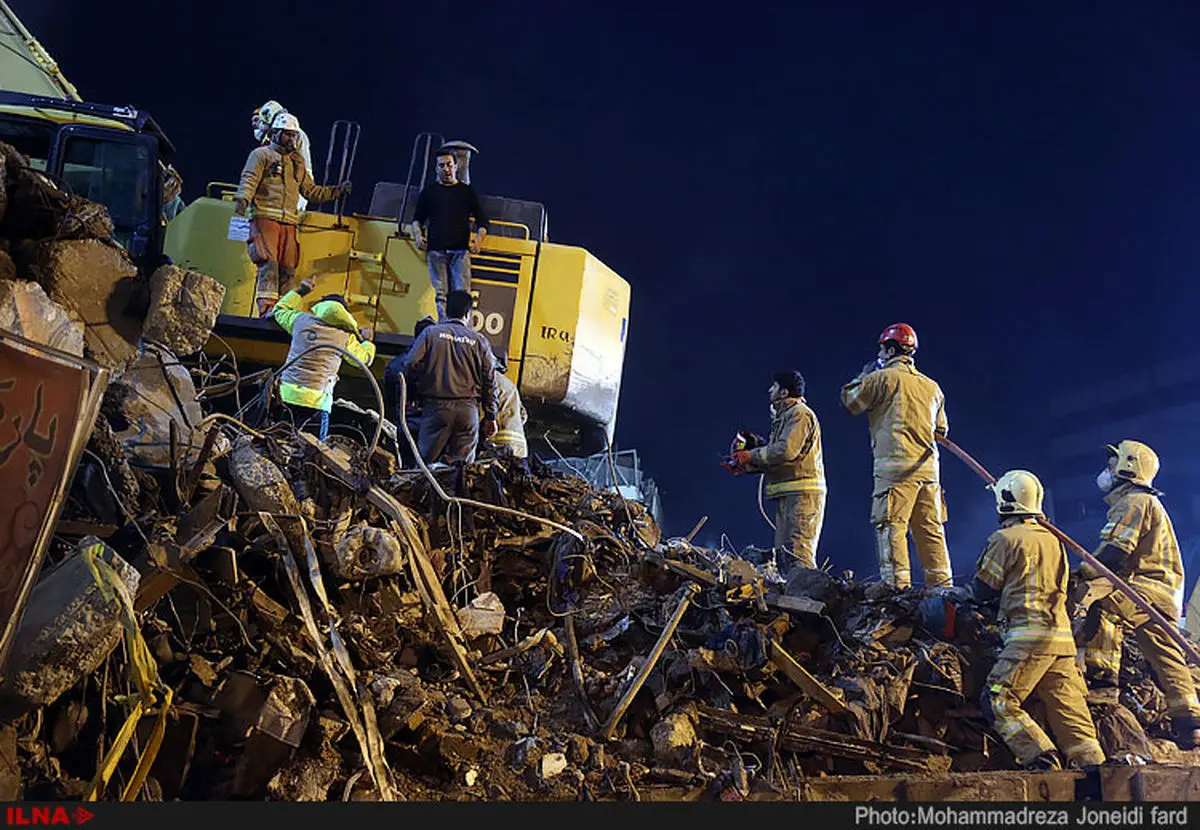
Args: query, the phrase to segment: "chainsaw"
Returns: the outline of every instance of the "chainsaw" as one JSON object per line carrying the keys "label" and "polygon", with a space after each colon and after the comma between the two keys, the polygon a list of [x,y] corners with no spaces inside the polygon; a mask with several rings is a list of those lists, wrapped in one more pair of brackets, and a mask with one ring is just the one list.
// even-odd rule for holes
{"label": "chainsaw", "polygon": [[743,451],[749,451],[766,445],[766,439],[752,431],[743,429],[736,433],[731,443],[728,453],[721,462],[722,467],[734,473],[740,472],[740,468],[734,463],[735,452]]}

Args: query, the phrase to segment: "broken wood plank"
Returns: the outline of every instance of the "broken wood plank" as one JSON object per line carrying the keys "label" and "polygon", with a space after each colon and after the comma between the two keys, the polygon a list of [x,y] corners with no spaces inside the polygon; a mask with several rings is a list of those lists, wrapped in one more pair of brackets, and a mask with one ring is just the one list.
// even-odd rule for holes
{"label": "broken wood plank", "polygon": [[845,703],[836,696],[793,658],[775,640],[768,640],[768,658],[778,668],[794,683],[832,714],[841,715],[849,711]]}
{"label": "broken wood plank", "polygon": [[108,539],[119,530],[118,526],[79,520],[59,520],[55,526],[55,533],[60,535],[76,537],[94,536],[100,539]]}
{"label": "broken wood plank", "polygon": [[768,718],[741,714],[700,705],[698,709],[701,727],[750,743],[759,742],[769,743],[776,742],[778,746],[787,751],[833,755],[853,760],[869,762],[915,771],[928,771],[928,753],[911,748],[895,746],[795,724],[786,725],[782,731]]}
{"label": "broken wood plank", "polygon": [[696,585],[688,583],[681,593],[681,598],[674,612],[664,628],[646,661],[612,712],[602,732],[602,739],[611,740],[618,724],[665,650],[667,644],[680,622],[692,599],[700,590]]}

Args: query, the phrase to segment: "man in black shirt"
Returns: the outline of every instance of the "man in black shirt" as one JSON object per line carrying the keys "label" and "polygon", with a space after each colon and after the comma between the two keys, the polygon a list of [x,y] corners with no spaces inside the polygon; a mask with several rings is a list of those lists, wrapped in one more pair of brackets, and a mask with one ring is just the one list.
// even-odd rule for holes
{"label": "man in black shirt", "polygon": [[[478,253],[487,232],[488,221],[475,192],[471,186],[457,179],[458,164],[451,150],[442,148],[436,158],[437,181],[423,189],[418,198],[412,225],[414,240],[419,250],[425,251],[432,284],[435,289],[439,324],[446,321],[445,301],[448,291],[470,291],[470,253]],[[476,235],[472,243],[470,222],[473,217],[476,225]]]}

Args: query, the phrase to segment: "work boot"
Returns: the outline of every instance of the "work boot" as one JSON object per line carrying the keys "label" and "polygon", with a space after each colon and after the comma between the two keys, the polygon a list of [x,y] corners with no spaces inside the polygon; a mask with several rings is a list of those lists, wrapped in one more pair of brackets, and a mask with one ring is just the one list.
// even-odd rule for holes
{"label": "work boot", "polygon": [[1189,751],[1200,747],[1200,718],[1190,717],[1172,718],[1172,737],[1177,746],[1182,750]]}
{"label": "work boot", "polygon": [[1027,764],[1026,763],[1025,768],[1032,771],[1060,771],[1064,769],[1064,762],[1060,753],[1056,750],[1050,750],[1040,754]]}

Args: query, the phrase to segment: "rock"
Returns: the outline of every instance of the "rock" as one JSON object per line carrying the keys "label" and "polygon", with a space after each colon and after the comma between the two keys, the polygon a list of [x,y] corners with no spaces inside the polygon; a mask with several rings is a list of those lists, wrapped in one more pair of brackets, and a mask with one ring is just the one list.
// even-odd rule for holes
{"label": "rock", "polygon": [[536,739],[532,737],[527,737],[519,740],[510,745],[506,751],[506,761],[513,768],[519,770],[527,766],[532,758],[536,756]]}
{"label": "rock", "polygon": [[225,287],[211,277],[172,265],[164,265],[154,272],[150,281],[150,304],[142,335],[145,340],[158,342],[181,355],[189,355],[202,350],[212,333],[225,293]]}
{"label": "rock", "polygon": [[495,593],[487,592],[477,596],[465,607],[457,609],[456,615],[465,635],[469,638],[502,633],[506,612],[501,600]]}
{"label": "rock", "polygon": [[0,281],[13,281],[18,278],[16,266],[11,256],[7,250],[0,250]]}
{"label": "rock", "polygon": [[689,759],[697,739],[695,729],[691,719],[683,712],[676,712],[659,721],[651,730],[650,736],[653,746],[654,758],[664,765],[677,766]]}
{"label": "rock", "polygon": [[[63,308],[51,300],[42,287],[36,282],[0,280],[0,328],[29,340],[81,357],[84,353],[84,328],[82,324],[73,320]],[[0,265],[7,259],[7,253],[0,256]]]}
{"label": "rock", "polygon": [[469,703],[463,698],[459,696],[454,696],[449,699],[447,705],[448,715],[451,721],[456,723],[468,719],[471,715],[472,709]]}
{"label": "rock", "polygon": [[590,743],[587,738],[581,735],[571,735],[568,739],[566,750],[566,754],[569,761],[577,766],[583,766],[588,762],[590,755]]}
{"label": "rock", "polygon": [[178,364],[177,358],[168,351],[151,346],[114,383],[129,390],[120,400],[120,414],[126,428],[114,433],[135,466],[165,469],[171,464],[170,424],[175,423],[177,447],[177,463],[181,465],[194,463],[203,445],[204,433],[195,429],[204,416],[189,372]]}
{"label": "rock", "polygon": [[125,311],[139,291],[135,267],[123,251],[95,240],[46,242],[36,247],[36,265],[31,270],[53,300],[65,308],[73,320],[82,323],[87,351],[96,362],[115,371],[121,371],[135,359],[138,353],[137,344],[142,329],[141,320]]}
{"label": "rock", "polygon": [[568,763],[566,756],[560,752],[551,752],[541,757],[538,767],[539,776],[543,780],[548,780],[561,774],[567,769]]}
{"label": "rock", "polygon": [[416,729],[420,724],[423,717],[420,713],[427,707],[428,699],[421,680],[408,672],[398,671],[393,674],[377,675],[367,680],[367,686],[379,711],[378,718],[380,730],[385,739],[390,738],[402,729]]}
{"label": "rock", "polygon": [[117,645],[122,636],[119,603],[105,599],[93,576],[84,552],[94,543],[102,546],[101,558],[115,569],[131,596],[136,594],[140,574],[117,554],[94,537],[85,537],[62,563],[44,574],[32,590],[6,666],[6,677],[0,691],[9,707],[21,711],[50,704],[85,676],[94,672]]}
{"label": "rock", "polygon": [[364,523],[350,527],[334,548],[334,554],[329,564],[334,573],[345,580],[357,581],[377,577],[402,573],[407,565],[407,553],[400,540],[387,530],[372,527]]}

